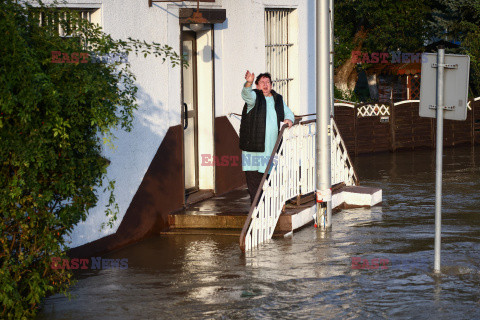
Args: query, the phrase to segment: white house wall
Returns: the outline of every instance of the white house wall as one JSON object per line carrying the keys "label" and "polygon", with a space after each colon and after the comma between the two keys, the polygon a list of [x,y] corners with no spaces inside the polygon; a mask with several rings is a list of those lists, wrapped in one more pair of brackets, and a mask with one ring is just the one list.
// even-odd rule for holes
{"label": "white house wall", "polygon": [[[75,247],[99,239],[116,231],[156,152],[170,126],[180,124],[179,113],[169,106],[169,67],[168,63],[162,64],[160,60],[153,57],[140,57],[130,54],[128,59],[136,76],[138,87],[138,101],[139,107],[135,113],[135,118],[132,131],[128,133],[122,131],[114,132],[117,138],[114,142],[116,149],[104,148],[104,154],[111,162],[108,171],[108,178],[116,181],[115,195],[119,208],[118,218],[113,228],[106,228],[100,232],[100,225],[108,220],[105,214],[105,206],[108,202],[108,193],[100,192],[97,207],[91,210],[85,222],[78,224],[72,232],[70,246]],[[167,13],[162,10],[156,10],[148,7],[148,2],[121,0],[102,1],[103,30],[114,38],[123,39],[130,37],[151,42],[168,43],[167,24]],[[178,78],[177,90],[180,90],[180,76]],[[177,51],[180,44],[176,43]],[[176,114],[179,119],[173,119]]]}
{"label": "white house wall", "polygon": [[[201,3],[201,8],[219,8],[226,9],[227,20],[223,23],[214,25],[214,96],[212,101],[215,112],[214,117],[226,116],[232,112],[241,113],[243,105],[240,93],[244,80],[244,74],[247,69],[257,74],[265,71],[264,9],[278,7],[295,9],[298,17],[298,103],[295,113],[307,113],[315,111],[315,68],[314,64],[315,50],[314,0],[217,0],[216,3]],[[98,239],[116,231],[168,129],[181,123],[181,71],[179,67],[172,68],[168,63],[162,64],[161,59],[137,57],[130,55],[128,59],[136,76],[139,89],[138,96],[139,107],[135,114],[134,126],[131,132],[127,133],[120,131],[116,132],[115,151],[105,147],[104,154],[112,162],[108,169],[108,178],[116,181],[115,195],[120,210],[114,228],[100,231],[101,223],[107,221],[104,211],[108,198],[108,193],[100,193],[97,207],[91,210],[86,221],[77,225],[72,233],[70,246],[75,247]],[[148,0],[114,0],[92,1],[68,1],[76,6],[88,7],[89,3],[101,6],[101,20],[104,31],[116,38],[126,39],[127,37],[170,45],[180,54],[180,29],[178,17],[180,7],[195,7],[196,3],[154,3],[153,7],[148,7]],[[232,125],[238,130],[239,120],[231,118]]]}
{"label": "white house wall", "polygon": [[[244,76],[247,69],[257,74],[265,72],[265,53],[264,12],[265,8],[287,8],[296,9],[292,17],[297,20],[297,26],[289,26],[289,32],[296,32],[298,46],[292,50],[290,54],[298,54],[298,64],[293,71],[296,77],[293,90],[298,90],[298,100],[292,108],[295,114],[305,114],[315,112],[315,21],[315,0],[294,0],[282,1],[276,0],[228,1],[224,0],[223,7],[227,13],[227,20],[221,25],[216,26],[215,43],[216,55],[215,78],[224,80],[216,84],[216,116],[227,115],[231,113],[241,113],[244,102],[240,96],[240,91],[244,83]],[[230,121],[238,133],[240,122],[238,118],[231,116]]]}

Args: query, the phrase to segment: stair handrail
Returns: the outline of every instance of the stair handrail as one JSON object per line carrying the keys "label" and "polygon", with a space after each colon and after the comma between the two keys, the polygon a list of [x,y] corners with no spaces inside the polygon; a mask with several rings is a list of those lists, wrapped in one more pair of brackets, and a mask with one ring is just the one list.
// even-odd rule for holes
{"label": "stair handrail", "polygon": [[242,229],[240,236],[240,247],[242,251],[245,251],[245,242],[246,234],[248,230],[252,217],[254,211],[260,198],[263,188],[265,182],[273,164],[273,162],[281,141],[283,137],[283,134],[286,128],[288,128],[288,124],[284,124],[280,130],[274,147],[268,163],[265,171],[262,177],[262,179],[258,188],[254,199],[252,203],[245,223]]}
{"label": "stair handrail", "polygon": [[[332,139],[336,139],[335,134],[339,135],[338,136],[339,143],[342,148],[345,152],[346,163],[348,167],[352,169],[353,177],[353,181],[352,181],[354,185],[359,185],[360,181],[353,165],[353,162],[350,157],[347,150],[346,145],[343,139],[340,131],[333,116],[330,117],[331,120],[331,124],[333,132],[332,133]],[[304,125],[316,122],[316,119],[310,119],[312,120],[308,120],[300,121],[299,123],[300,125]],[[312,114],[315,115],[317,114]]]}
{"label": "stair handrail", "polygon": [[[247,218],[241,232],[239,243],[242,251],[249,250],[272,237],[286,201],[296,196],[308,194],[314,192],[315,187],[312,183],[312,172],[315,172],[315,164],[308,160],[313,155],[312,142],[307,142],[307,149],[303,149],[304,139],[312,139],[311,124],[316,124],[314,119],[301,122],[290,128],[285,141],[286,124],[281,128],[273,150],[248,214]],[[330,139],[332,154],[331,170],[333,174],[332,183],[344,182],[348,185],[356,185],[359,181],[346,147],[334,119],[331,117],[331,134]],[[292,148],[299,148],[298,142],[301,149],[306,150],[306,154],[296,152],[292,153]],[[294,176],[294,181],[287,182],[285,174]],[[289,183],[294,182],[289,188],[284,189],[285,183]],[[278,154],[278,163],[273,164]],[[289,167],[294,163],[294,167]]]}
{"label": "stair handrail", "polygon": [[[333,117],[331,117],[332,128],[334,131],[334,135],[336,131],[336,135],[337,134],[339,139],[340,145],[343,149],[345,151],[346,161],[347,166],[349,166],[349,170],[351,168],[353,175],[353,184],[355,185],[359,185],[360,181],[353,165],[353,162],[350,157],[347,150],[346,145],[342,137],[339,129]],[[333,139],[337,138],[333,135],[332,136],[332,140]]]}

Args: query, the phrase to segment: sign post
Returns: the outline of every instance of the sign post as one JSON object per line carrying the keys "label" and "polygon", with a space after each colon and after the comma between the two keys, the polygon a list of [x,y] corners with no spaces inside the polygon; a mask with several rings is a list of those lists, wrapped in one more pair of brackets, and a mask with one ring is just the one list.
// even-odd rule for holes
{"label": "sign post", "polygon": [[[432,54],[424,54],[422,57],[422,74],[419,115],[422,117],[436,117],[437,128],[436,137],[436,177],[435,200],[435,228],[434,251],[434,273],[440,273],[441,259],[441,217],[442,189],[442,168],[443,146],[443,119],[462,120],[466,119],[468,96],[468,86],[470,59],[469,56],[453,55],[445,55],[445,50],[443,46],[438,46],[438,55]],[[437,63],[432,63],[435,59]],[[431,88],[435,84],[435,88]],[[434,97],[433,92],[436,93]]]}
{"label": "sign post", "polygon": [[444,89],[444,64],[445,60],[444,51],[445,51],[443,47],[438,49],[437,62],[437,79],[436,83],[437,87],[436,94],[436,119],[437,123],[436,142],[436,175],[435,198],[435,228],[434,251],[434,273],[440,273],[441,239],[441,212],[442,190],[443,140],[443,117],[444,113],[443,109],[444,103],[444,97],[443,93]]}

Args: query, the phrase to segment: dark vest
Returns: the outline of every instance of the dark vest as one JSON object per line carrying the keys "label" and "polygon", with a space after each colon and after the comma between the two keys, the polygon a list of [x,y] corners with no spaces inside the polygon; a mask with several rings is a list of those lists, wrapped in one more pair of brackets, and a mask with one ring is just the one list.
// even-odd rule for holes
{"label": "dark vest", "polygon": [[[266,113],[267,113],[265,96],[261,90],[254,89],[256,96],[256,102],[254,107],[247,114],[247,104],[245,103],[242,114],[242,118],[240,126],[240,149],[244,151],[255,152],[264,152],[265,150]],[[280,122],[284,120],[285,113],[284,115],[283,99],[281,95],[272,90],[272,94],[275,102],[275,107],[277,118],[277,128],[280,129]]]}

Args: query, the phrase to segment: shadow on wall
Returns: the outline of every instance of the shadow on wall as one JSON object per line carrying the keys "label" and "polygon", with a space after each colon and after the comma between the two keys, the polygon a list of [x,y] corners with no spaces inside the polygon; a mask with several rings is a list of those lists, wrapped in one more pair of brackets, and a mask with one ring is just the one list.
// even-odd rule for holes
{"label": "shadow on wall", "polygon": [[111,230],[108,226],[100,232],[101,224],[108,221],[105,211],[109,196],[108,192],[103,192],[103,187],[99,188],[97,206],[90,211],[85,221],[78,224],[71,234],[69,246],[76,247],[114,233],[119,226],[144,176],[169,128],[168,117],[168,110],[164,110],[164,104],[160,101],[155,101],[140,86],[137,97],[139,107],[134,114],[133,126],[131,133],[120,130],[113,132],[116,138],[113,142],[115,146],[114,150],[103,144],[103,155],[111,161],[107,174],[107,178],[116,181],[115,188],[115,194],[119,209],[117,220]]}
{"label": "shadow on wall", "polygon": [[213,54],[214,59],[219,60],[219,56],[213,51],[212,52],[213,48],[209,45],[205,45],[203,49],[203,55],[202,53],[203,58],[203,62],[208,63],[212,62],[212,60],[211,55]]}
{"label": "shadow on wall", "polygon": [[214,26],[216,30],[221,30],[228,29],[228,19],[229,21],[228,16],[222,24],[218,23],[214,24]]}
{"label": "shadow on wall", "polygon": [[[212,62],[213,59],[219,60],[219,56],[214,52],[212,46],[210,45],[205,45],[201,50],[201,54],[202,60],[204,63],[208,63]],[[190,48],[184,46],[183,51],[184,56],[192,56],[192,52],[191,52]],[[204,34],[200,37],[211,37],[211,34],[206,31],[200,31]],[[212,39],[208,39],[208,43],[212,43],[213,41]],[[195,55],[196,56],[199,54]]]}

